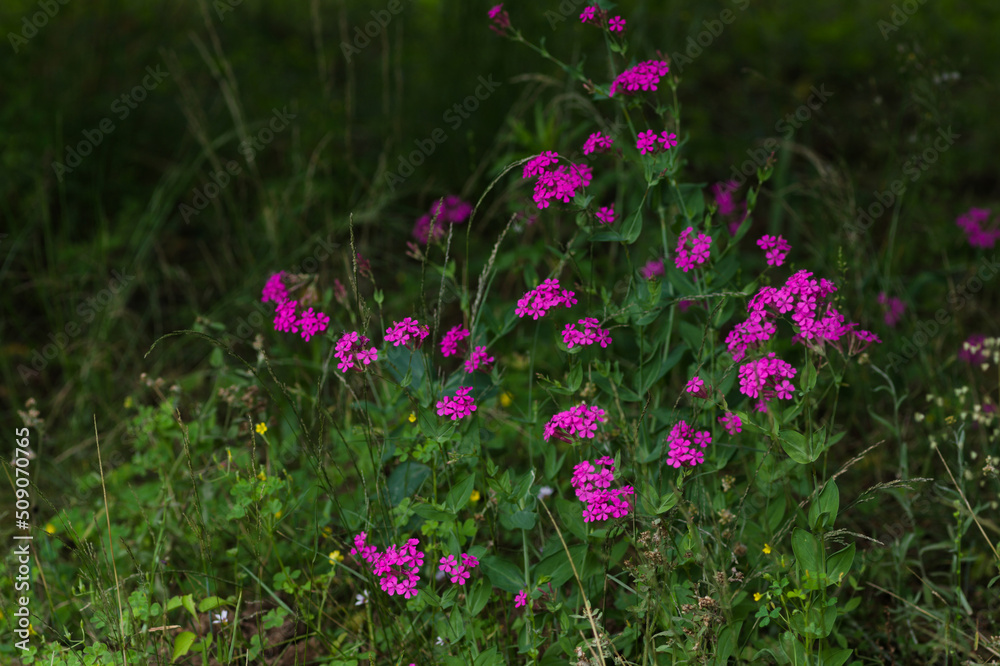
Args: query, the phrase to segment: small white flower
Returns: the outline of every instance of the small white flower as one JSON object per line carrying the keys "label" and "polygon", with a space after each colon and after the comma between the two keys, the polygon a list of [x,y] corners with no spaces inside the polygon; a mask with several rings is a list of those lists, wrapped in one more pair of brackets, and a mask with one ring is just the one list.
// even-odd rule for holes
{"label": "small white flower", "polygon": [[554,489],[548,486],[544,486],[539,489],[537,496],[538,500],[542,500],[554,494]]}
{"label": "small white flower", "polygon": [[443,646],[445,644],[444,639],[440,636],[438,636],[435,642],[435,644],[439,646]]}
{"label": "small white flower", "polygon": [[215,618],[212,623],[214,625],[220,624],[227,625],[229,621],[228,618],[228,610],[224,610],[219,614],[213,614],[214,618]]}
{"label": "small white flower", "polygon": [[369,594],[368,590],[364,590],[362,594],[356,594],[356,600],[355,605],[360,606],[366,604],[369,598]]}

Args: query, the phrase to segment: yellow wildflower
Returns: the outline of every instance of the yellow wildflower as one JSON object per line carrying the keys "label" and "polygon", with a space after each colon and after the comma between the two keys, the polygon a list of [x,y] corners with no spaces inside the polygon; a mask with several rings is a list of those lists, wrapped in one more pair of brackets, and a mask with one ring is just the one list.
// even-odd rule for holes
{"label": "yellow wildflower", "polygon": [[770,548],[769,544],[765,543],[764,548],[762,549],[764,554],[770,554],[772,551],[771,546]]}
{"label": "yellow wildflower", "polygon": [[754,593],[754,601],[756,602],[760,601],[763,597],[763,594],[759,593]]}
{"label": "yellow wildflower", "polygon": [[257,478],[261,481],[266,481],[267,478],[265,473],[263,470],[258,473]]}
{"label": "yellow wildflower", "polygon": [[512,404],[513,400],[513,396],[509,392],[505,392],[500,395],[500,402],[503,407],[508,407]]}
{"label": "yellow wildflower", "polygon": [[481,496],[480,492],[477,490],[473,490],[470,495],[470,501],[473,502],[477,502],[480,500]]}
{"label": "yellow wildflower", "polygon": [[336,562],[341,562],[345,559],[339,550],[334,550],[333,552],[329,553],[328,557],[331,566],[335,566]]}
{"label": "yellow wildflower", "polygon": [[50,533],[48,534],[53,534],[57,531],[56,530],[55,526],[51,523],[47,523],[44,528],[45,532]]}
{"label": "yellow wildflower", "polygon": [[408,418],[408,419],[410,423],[414,423],[417,419],[417,418],[414,412],[411,412]]}
{"label": "yellow wildflower", "polygon": [[332,528],[328,526],[326,526],[322,528],[322,533],[324,537],[330,537],[332,534]]}
{"label": "yellow wildflower", "polygon": [[264,435],[267,431],[268,429],[265,423],[258,423],[255,428],[257,433],[261,435]]}

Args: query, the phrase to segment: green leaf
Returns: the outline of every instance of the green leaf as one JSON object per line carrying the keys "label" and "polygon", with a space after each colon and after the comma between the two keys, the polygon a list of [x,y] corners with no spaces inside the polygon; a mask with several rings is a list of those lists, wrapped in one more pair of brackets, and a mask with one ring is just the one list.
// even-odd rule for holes
{"label": "green leaf", "polygon": [[632,215],[627,216],[621,228],[621,232],[624,242],[630,244],[634,243],[638,238],[642,229],[642,222],[641,211],[637,211]]}
{"label": "green leaf", "polygon": [[431,470],[428,466],[411,461],[407,461],[394,468],[387,481],[390,501],[393,506],[398,505],[404,497],[409,497],[415,494],[423,483],[431,474]]}
{"label": "green leaf", "polygon": [[817,380],[817,372],[811,358],[807,358],[806,364],[804,368],[800,385],[804,392],[810,392],[815,385]]}
{"label": "green leaf", "polygon": [[202,600],[198,605],[198,611],[204,613],[219,607],[225,604],[225,600],[216,596],[212,596]]}
{"label": "green leaf", "polygon": [[516,593],[525,587],[524,572],[508,561],[496,556],[485,556],[480,562],[488,578],[494,586],[509,593]]}
{"label": "green leaf", "polygon": [[451,488],[447,496],[446,501],[446,506],[450,509],[456,512],[462,509],[467,504],[470,499],[475,479],[474,475],[470,474]]}
{"label": "green leaf", "polygon": [[474,666],[495,666],[503,663],[499,656],[496,646],[491,646],[490,648],[480,653],[475,659]]}
{"label": "green leaf", "polygon": [[783,449],[791,459],[800,464],[807,464],[811,463],[817,459],[821,452],[820,447],[814,446],[818,439],[815,433],[812,440],[807,440],[807,438],[799,432],[791,430],[781,430],[779,438]]}
{"label": "green leaf", "polygon": [[441,522],[445,522],[453,520],[455,516],[454,513],[442,510],[435,505],[424,503],[417,503],[413,505],[414,512],[418,515],[428,520],[433,520]]}
{"label": "green leaf", "polygon": [[533,529],[536,523],[537,515],[536,513],[523,510],[518,510],[511,515],[505,522],[501,516],[501,522],[508,523],[504,525],[510,529],[521,529],[528,530]]}
{"label": "green leaf", "polygon": [[853,653],[853,649],[849,648],[836,648],[829,646],[822,650],[820,657],[820,662],[825,666],[843,666]]}
{"label": "green leaf", "polygon": [[490,586],[484,579],[480,578],[473,584],[472,590],[467,598],[469,612],[471,616],[478,615],[489,601],[492,591]]}
{"label": "green leaf", "polygon": [[581,363],[577,363],[571,370],[567,379],[567,388],[572,392],[576,392],[579,388],[582,382],[583,372],[583,367]]}
{"label": "green leaf", "polygon": [[849,573],[855,556],[856,549],[854,543],[834,553],[827,559],[828,585],[840,584],[845,576]]}
{"label": "green leaf", "polygon": [[[536,578],[547,576],[551,579],[552,585],[557,588],[569,581],[573,576],[573,569],[565,550],[561,548],[547,557],[537,564],[534,571]],[[586,557],[589,547],[585,544],[580,544],[569,547],[570,556],[578,571],[583,571]]]}
{"label": "green leaf", "polygon": [[183,606],[190,614],[196,623],[198,620],[198,618],[194,603],[192,594],[188,594],[181,597],[181,602]]}
{"label": "green leaf", "polygon": [[715,654],[712,663],[718,666],[727,666],[730,656],[733,655],[737,645],[737,640],[743,621],[739,621],[734,624],[728,624],[722,628],[718,635]]}
{"label": "green leaf", "polygon": [[809,524],[812,530],[819,532],[827,531],[832,529],[839,510],[839,491],[835,482],[831,480],[826,485],[821,493],[810,505],[808,517]]}
{"label": "green leaf", "polygon": [[188,631],[184,631],[177,635],[174,641],[174,646],[173,650],[172,663],[189,652],[193,644],[197,637],[195,633]]}
{"label": "green leaf", "polygon": [[823,545],[809,532],[800,528],[795,528],[792,535],[792,547],[796,560],[797,568],[803,576],[808,572],[814,579],[826,571],[823,565]]}

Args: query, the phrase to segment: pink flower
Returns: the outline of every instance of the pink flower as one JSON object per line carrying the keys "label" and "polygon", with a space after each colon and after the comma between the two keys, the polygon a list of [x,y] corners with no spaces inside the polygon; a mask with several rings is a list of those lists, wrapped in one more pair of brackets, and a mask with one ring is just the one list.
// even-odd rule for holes
{"label": "pink flower", "polygon": [[636,147],[643,155],[654,151],[656,146],[656,133],[651,130],[646,130],[638,135]]}
{"label": "pink flower", "polygon": [[297,301],[286,300],[279,303],[274,320],[274,329],[278,331],[298,333],[299,329],[298,319],[296,312]]}
{"label": "pink flower", "polygon": [[699,377],[695,376],[688,381],[685,387],[685,392],[701,398],[707,397],[707,392],[705,388],[703,380]]}
{"label": "pink flower", "polygon": [[287,289],[283,283],[284,271],[280,271],[269,278],[263,289],[261,301],[266,302],[272,301],[278,304],[280,304],[288,300],[288,294]]}
{"label": "pink flower", "polygon": [[486,371],[488,365],[494,362],[495,358],[487,354],[485,346],[477,346],[473,352],[470,359],[465,362],[466,372],[471,373],[479,369]]}
{"label": "pink flower", "polygon": [[372,573],[380,578],[379,582],[380,588],[390,596],[400,595],[408,599],[416,595],[416,585],[419,580],[419,570],[423,563],[425,555],[416,548],[419,543],[419,539],[409,539],[405,545],[400,547],[391,546],[380,554],[376,547],[366,544],[367,535],[362,532],[354,537],[355,546],[350,551],[350,555],[359,555],[363,561],[367,562]]}
{"label": "pink flower", "polygon": [[444,336],[441,342],[441,351],[443,356],[448,357],[454,355],[458,352],[459,343],[464,339],[470,337],[470,332],[461,325],[458,325],[449,330]]}
{"label": "pink flower", "polygon": [[612,206],[602,207],[596,214],[597,217],[602,224],[612,224],[615,218],[614,205],[610,205]]}
{"label": "pink flower", "polygon": [[665,274],[665,268],[663,259],[649,260],[644,267],[640,269],[640,273],[643,278],[649,280]]}
{"label": "pink flower", "polygon": [[987,222],[991,214],[990,209],[974,207],[956,219],[956,224],[965,232],[967,239],[971,246],[986,249],[992,248],[1000,237],[1000,228],[985,229],[983,225]]}
{"label": "pink flower", "polygon": [[307,311],[303,312],[298,322],[299,327],[301,327],[301,336],[308,342],[315,334],[326,330],[330,320],[329,316],[321,312],[315,312],[311,306]]}
{"label": "pink flower", "polygon": [[336,344],[334,356],[339,359],[338,368],[342,373],[353,368],[361,370],[361,365],[368,365],[377,359],[377,351],[375,347],[366,348],[372,341],[356,332],[345,332]]}
{"label": "pink flower", "polygon": [[989,353],[985,345],[986,336],[982,334],[974,334],[969,336],[958,353],[958,358],[964,362],[973,365],[983,363],[989,361]]}
{"label": "pink flower", "polygon": [[677,145],[677,135],[663,130],[657,140],[663,150],[668,150]]}
{"label": "pink flower", "polygon": [[473,556],[465,554],[460,554],[461,564],[457,561],[454,555],[449,555],[446,557],[442,557],[440,561],[439,570],[450,576],[450,582],[464,585],[471,575],[469,570],[478,566],[478,559]]}
{"label": "pink flower", "polygon": [[620,17],[621,16],[616,16],[610,20],[609,25],[610,30],[620,32],[624,31],[626,20]]}
{"label": "pink flower", "polygon": [[543,437],[546,441],[555,434],[558,439],[571,442],[570,437],[575,436],[582,438],[593,438],[598,422],[605,422],[605,411],[595,406],[588,407],[584,404],[580,404],[566,411],[558,413],[552,417],[545,427]]}
{"label": "pink flower", "polygon": [[685,272],[699,265],[703,264],[709,259],[710,247],[712,240],[707,234],[701,233],[695,238],[691,238],[694,233],[694,227],[688,227],[680,235],[676,249],[675,266]]}
{"label": "pink flower", "polygon": [[595,132],[589,136],[583,147],[583,153],[586,155],[596,152],[605,152],[609,151],[615,140],[609,136],[603,136],[601,132]]}
{"label": "pink flower", "polygon": [[558,162],[558,154],[553,151],[547,151],[534,158],[525,165],[522,174],[522,179],[537,178],[534,188],[533,198],[538,208],[543,209],[549,207],[551,198],[567,203],[577,195],[577,190],[589,185],[592,180],[592,171],[590,167],[584,164],[557,165],[554,169],[546,168]]}
{"label": "pink flower", "polygon": [[711,434],[707,431],[697,432],[682,419],[671,430],[667,437],[669,448],[666,462],[670,467],[679,468],[683,465],[695,466],[704,462],[704,452],[700,450],[706,447],[711,441]]}
{"label": "pink flower", "polygon": [[563,340],[569,349],[575,346],[585,346],[594,344],[598,344],[603,348],[607,347],[612,341],[608,331],[600,328],[598,320],[594,318],[583,318],[578,321],[578,325],[584,326],[582,331],[577,330],[575,324],[566,324],[562,334]]}
{"label": "pink flower", "polygon": [[628,514],[630,507],[629,502],[622,497],[634,494],[633,486],[626,486],[616,489],[610,489],[614,479],[614,463],[612,458],[604,456],[592,462],[585,460],[575,466],[571,484],[575,489],[577,498],[584,503],[583,516],[585,522],[602,521],[612,517],[619,518]]}
{"label": "pink flower", "polygon": [[441,400],[436,403],[438,416],[447,416],[452,420],[457,420],[469,415],[477,409],[472,397],[468,395],[472,390],[472,387],[462,387],[457,390],[454,396],[443,396]]}
{"label": "pink flower", "polygon": [[587,6],[580,15],[580,19],[581,23],[585,23],[592,22],[596,18],[595,14],[596,8],[592,6]]}
{"label": "pink flower", "polygon": [[425,325],[420,325],[416,319],[407,317],[400,322],[394,322],[392,326],[387,329],[384,338],[386,342],[392,342],[394,346],[404,345],[411,349],[417,347],[429,334],[429,326]]}
{"label": "pink flower", "polygon": [[634,67],[624,71],[613,82],[609,93],[612,97],[618,92],[629,94],[639,90],[657,90],[657,86],[661,77],[669,71],[669,65],[664,61],[655,61],[651,60],[639,64]]}
{"label": "pink flower", "polygon": [[561,290],[557,279],[546,279],[541,285],[525,293],[517,303],[516,313],[519,318],[529,314],[535,320],[545,315],[549,309],[563,304],[568,308],[577,302],[574,291]]}
{"label": "pink flower", "polygon": [[790,244],[781,235],[775,236],[764,235],[757,241],[757,245],[766,252],[767,265],[781,266],[791,248]]}
{"label": "pink flower", "polygon": [[525,606],[527,602],[527,595],[526,590],[522,590],[517,593],[515,600],[515,608],[519,608]]}
{"label": "pink flower", "polygon": [[731,435],[734,435],[741,432],[742,422],[739,416],[732,412],[728,412],[723,416],[718,418],[719,422],[722,423],[727,432]]}
{"label": "pink flower", "polygon": [[503,10],[503,3],[493,6],[489,11],[488,15],[492,22],[490,29],[502,36],[511,26],[508,13]]}
{"label": "pink flower", "polygon": [[889,297],[885,292],[881,292],[878,297],[878,301],[883,307],[885,311],[884,320],[889,327],[894,328],[905,312],[906,306],[904,302],[898,298],[894,297]]}

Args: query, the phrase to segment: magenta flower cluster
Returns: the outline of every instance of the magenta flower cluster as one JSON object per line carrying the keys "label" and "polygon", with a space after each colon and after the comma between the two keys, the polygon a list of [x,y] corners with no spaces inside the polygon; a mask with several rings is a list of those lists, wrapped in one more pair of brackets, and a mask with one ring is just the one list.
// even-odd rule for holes
{"label": "magenta flower cluster", "polygon": [[354,537],[354,546],[350,551],[350,555],[357,555],[368,564],[372,573],[379,577],[380,588],[390,596],[398,594],[408,599],[417,594],[416,585],[419,581],[419,569],[423,565],[424,553],[417,550],[418,538],[409,539],[403,547],[391,546],[380,554],[375,546],[366,544],[367,533],[362,532]]}
{"label": "magenta flower cluster", "polygon": [[369,347],[371,340],[355,331],[353,332],[345,332],[336,345],[334,356],[339,360],[338,369],[342,372],[352,369],[363,370],[362,365],[368,365],[378,358],[377,349],[373,346]]}
{"label": "magenta flower cluster", "polygon": [[717,419],[731,436],[741,432],[742,426],[742,421],[736,413],[728,412]]}
{"label": "magenta flower cluster", "polygon": [[410,317],[406,317],[405,319],[399,322],[393,322],[392,326],[387,329],[384,339],[387,342],[392,342],[394,346],[404,345],[411,349],[417,347],[429,334],[429,325],[420,325],[418,321]]}
{"label": "magenta flower cluster", "polygon": [[538,287],[527,292],[518,300],[515,312],[517,316],[522,318],[526,315],[530,315],[534,321],[545,315],[549,309],[562,305],[568,308],[577,303],[575,292],[561,289],[558,279],[545,279]]}
{"label": "magenta flower cluster", "polygon": [[615,216],[614,205],[612,204],[611,206],[601,207],[596,214],[596,216],[601,224],[610,224],[614,222]]}
{"label": "magenta flower cluster", "polygon": [[687,227],[679,237],[676,249],[675,266],[686,273],[694,267],[705,263],[709,258],[712,239],[708,234],[700,233],[694,238],[694,227]]}
{"label": "magenta flower cluster", "polygon": [[605,411],[595,406],[588,407],[583,403],[568,410],[558,413],[551,418],[545,427],[543,437],[546,441],[554,435],[559,439],[570,441],[570,436],[577,436],[581,438],[594,438],[598,422],[605,422]]}
{"label": "magenta flower cluster", "polygon": [[610,489],[614,479],[614,462],[612,458],[605,456],[591,462],[585,460],[575,466],[571,484],[575,489],[577,498],[586,505],[583,511],[584,522],[604,521],[611,517],[620,518],[628,514],[630,507],[629,502],[622,497],[634,494],[634,488],[628,485],[615,489]]}
{"label": "magenta flower cluster", "polygon": [[[595,318],[581,318],[576,325],[572,324],[566,324],[562,334],[563,340],[569,349],[575,346],[586,346],[594,344],[599,344],[602,348],[606,348],[612,341],[608,330],[599,328],[599,321]],[[582,331],[576,328],[577,325],[582,326]]]}
{"label": "magenta flower cluster", "polygon": [[770,352],[764,357],[744,363],[739,369],[740,392],[749,397],[758,399],[756,407],[759,412],[767,412],[767,402],[775,397],[786,400],[791,398],[795,388],[789,380],[793,378],[797,371],[788,363],[776,357],[775,352]]}
{"label": "magenta flower cluster", "polygon": [[325,313],[315,311],[312,307],[300,313],[298,311],[298,301],[291,300],[284,282],[285,271],[280,271],[270,277],[262,291],[262,302],[276,302],[274,325],[275,330],[285,332],[298,333],[308,342],[314,335],[327,329],[330,319]]}
{"label": "magenta flower cluster", "polygon": [[655,277],[663,276],[665,273],[665,267],[663,259],[649,260],[644,267],[640,269],[640,273],[643,278],[647,280],[653,279]]}
{"label": "magenta flower cluster", "polygon": [[968,241],[971,246],[986,249],[993,248],[995,244],[1000,238],[1000,228],[986,229],[982,226],[987,222],[991,214],[990,209],[974,207],[957,218],[956,223],[965,233]]}
{"label": "magenta flower cluster", "polygon": [[592,171],[589,166],[582,164],[558,165],[559,157],[555,151],[547,151],[534,158],[525,165],[522,174],[522,179],[537,178],[534,187],[533,199],[539,209],[548,208],[551,198],[567,203],[573,199],[580,189],[589,185],[592,179]]}
{"label": "magenta flower cluster", "polygon": [[503,10],[503,2],[489,9],[488,15],[492,22],[489,28],[501,36],[503,36],[507,30],[511,28],[509,14]]}
{"label": "magenta flower cluster", "polygon": [[738,207],[734,200],[733,194],[739,187],[739,183],[735,180],[731,180],[714,184],[711,189],[717,207],[717,211],[720,217],[728,219],[727,227],[731,236],[735,236],[740,225],[747,218],[747,206],[745,201]]}
{"label": "magenta flower cluster", "polygon": [[486,371],[488,366],[494,362],[495,358],[487,354],[485,346],[477,346],[471,355],[470,359],[465,361],[466,372],[471,373],[479,369]]}
{"label": "magenta flower cluster", "polygon": [[477,558],[471,555],[461,553],[458,561],[454,555],[449,555],[440,559],[439,564],[439,570],[450,576],[450,582],[464,585],[470,576],[470,570],[478,566],[479,562]]}
{"label": "magenta flower cluster", "polygon": [[881,292],[877,298],[879,304],[882,305],[885,311],[884,316],[884,320],[887,326],[894,328],[905,312],[906,306],[902,300],[896,297],[889,297],[885,292]]}
{"label": "magenta flower cluster", "polygon": [[766,252],[766,260],[768,265],[779,266],[783,265],[785,259],[788,253],[791,249],[791,245],[780,235],[776,236],[764,235],[757,241],[757,245]]}
{"label": "magenta flower cluster", "polygon": [[677,137],[675,133],[664,131],[658,135],[652,130],[646,130],[638,135],[636,147],[643,154],[665,151],[677,145]]}
{"label": "magenta flower cluster", "polygon": [[735,362],[742,360],[748,349],[768,341],[777,331],[773,320],[788,313],[797,330],[792,342],[812,341],[816,343],[831,342],[839,349],[839,343],[843,337],[851,333],[863,342],[878,341],[876,337],[865,331],[855,331],[856,323],[846,324],[845,319],[827,299],[837,288],[831,281],[824,279],[814,280],[811,272],[802,270],[789,277],[784,286],[777,288],[770,286],[761,287],[748,304],[748,318],[734,328],[726,338],[726,342]]}
{"label": "magenta flower cluster", "polygon": [[[581,23],[588,24],[588,23],[601,25],[607,17],[608,11],[600,9],[594,6],[587,6],[580,15]],[[610,31],[623,32],[627,21],[620,16],[615,16],[608,21],[608,28]]]}
{"label": "magenta flower cluster", "polygon": [[460,342],[470,336],[470,332],[461,325],[457,325],[448,331],[443,337],[441,343],[441,352],[443,356],[448,357],[457,354]]}
{"label": "magenta flower cluster", "polygon": [[449,416],[451,420],[457,420],[469,415],[477,409],[473,398],[468,394],[472,391],[472,387],[461,387],[456,392],[454,396],[443,396],[441,400],[436,403],[438,416]]}
{"label": "magenta flower cluster", "polygon": [[590,134],[583,147],[583,152],[585,156],[596,152],[600,153],[609,151],[614,142],[612,137],[603,135],[600,131]]}
{"label": "magenta flower cluster", "polygon": [[[437,241],[445,237],[446,225],[462,223],[467,220],[472,211],[472,205],[453,195],[448,195],[441,200],[437,200],[433,202],[428,213],[418,218],[411,233],[419,243],[426,245],[430,240]],[[435,213],[438,217],[434,219]]]}
{"label": "magenta flower cluster", "polygon": [[669,445],[668,456],[666,462],[670,467],[679,468],[683,465],[695,466],[704,462],[704,450],[711,441],[711,434],[707,431],[696,431],[682,419],[671,430],[667,437],[667,441]]}
{"label": "magenta flower cluster", "polygon": [[610,89],[610,96],[614,96],[618,92],[630,94],[640,90],[649,90],[656,91],[660,80],[669,70],[668,62],[651,60],[639,64],[622,72],[617,76]]}

